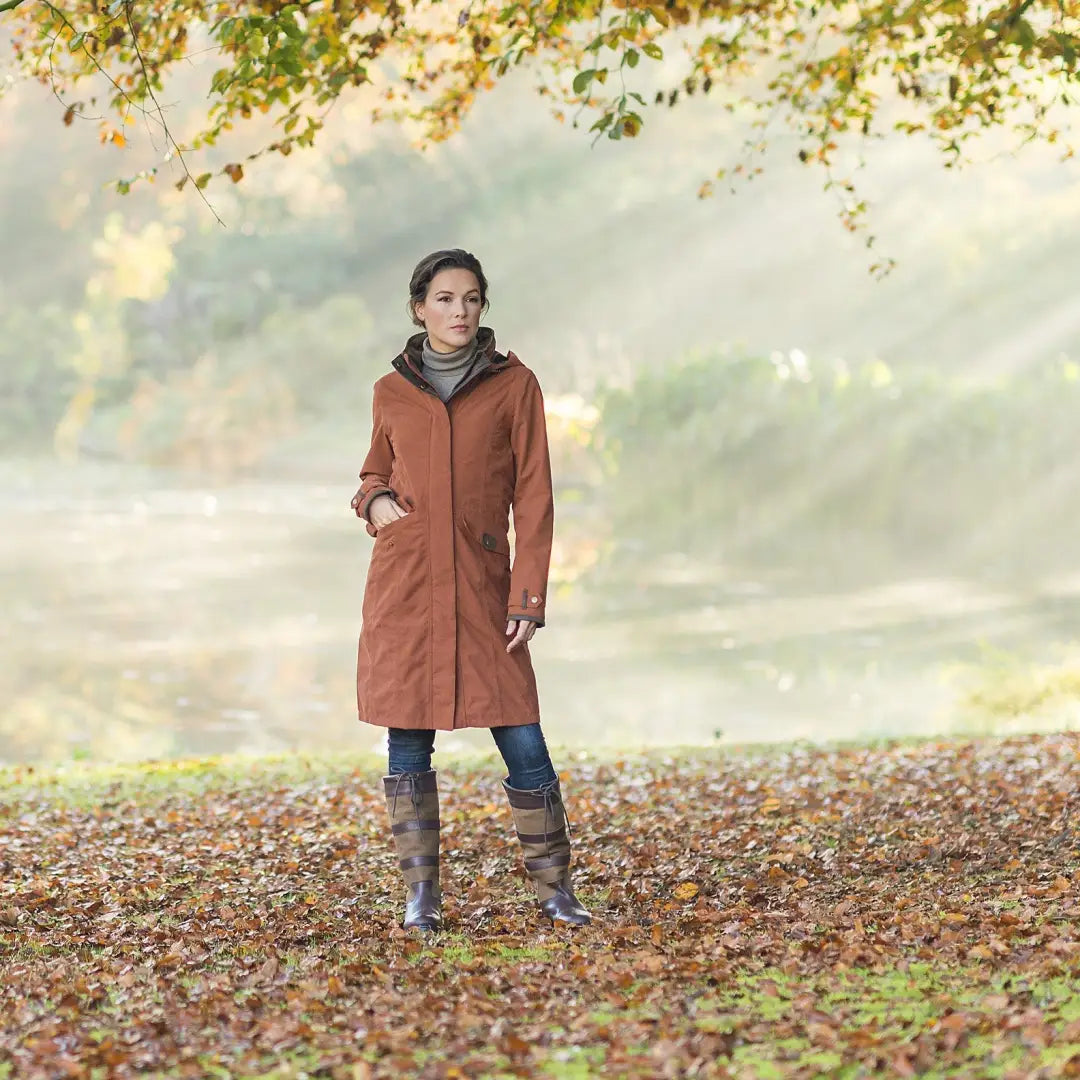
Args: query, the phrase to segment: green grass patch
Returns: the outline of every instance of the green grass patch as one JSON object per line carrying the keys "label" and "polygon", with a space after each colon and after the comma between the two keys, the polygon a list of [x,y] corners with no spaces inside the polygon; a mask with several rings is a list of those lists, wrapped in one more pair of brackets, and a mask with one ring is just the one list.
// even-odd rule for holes
{"label": "green grass patch", "polygon": [[284,754],[271,756],[232,755],[123,763],[79,761],[41,768],[21,765],[0,767],[0,800],[46,799],[57,805],[93,808],[105,802],[135,801],[145,806],[167,797],[195,797],[219,790],[238,791],[246,788],[258,790],[307,782],[322,784],[340,782],[357,773],[377,773],[383,762],[374,755],[338,754]]}
{"label": "green grass patch", "polygon": [[605,1067],[607,1054],[604,1046],[594,1046],[588,1047],[572,1046],[552,1052],[539,1066],[542,1075],[553,1077],[557,1080],[589,1080],[610,1075]]}
{"label": "green grass patch", "polygon": [[[1080,1017],[1080,985],[1073,977],[1021,978],[1009,970],[989,971],[983,968],[917,963],[902,969],[826,971],[799,977],[775,970],[739,974],[724,991],[698,999],[694,1004],[698,1029],[740,1034],[729,1060],[761,1077],[784,1077],[792,1071],[820,1070],[820,1075],[844,1076],[845,1044],[856,1043],[871,1031],[875,1040],[893,1047],[915,1044],[920,1035],[939,1033],[953,1023],[949,1018],[959,1013],[964,1020],[955,1030],[963,1031],[949,1074],[923,1070],[920,1076],[956,1075],[957,1060],[972,1070],[971,1075],[998,1076],[1033,1060],[1031,1048],[1018,1041],[1002,1049],[1002,1018],[1011,1006],[1016,1012],[1033,1007],[1056,1036]],[[1080,1052],[1080,1043],[1054,1041],[1035,1055],[1040,1066],[1061,1065]],[[794,1031],[786,1036],[757,1037],[769,1032]],[[814,1045],[823,1041],[836,1045]]]}

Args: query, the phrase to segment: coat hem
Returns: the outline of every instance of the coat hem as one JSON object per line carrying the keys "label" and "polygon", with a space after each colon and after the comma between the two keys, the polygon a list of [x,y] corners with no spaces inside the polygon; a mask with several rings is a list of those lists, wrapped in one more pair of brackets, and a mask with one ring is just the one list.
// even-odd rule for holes
{"label": "coat hem", "polygon": [[386,729],[448,731],[468,729],[486,729],[523,726],[540,722],[540,718],[538,714],[535,718],[494,722],[475,722],[459,723],[453,726],[419,725],[379,721],[358,716],[358,722],[372,726]]}

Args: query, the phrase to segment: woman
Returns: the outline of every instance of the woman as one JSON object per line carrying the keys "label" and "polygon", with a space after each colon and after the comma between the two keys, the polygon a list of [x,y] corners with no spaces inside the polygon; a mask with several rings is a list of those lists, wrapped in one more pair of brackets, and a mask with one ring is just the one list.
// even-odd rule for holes
{"label": "woman", "polygon": [[[425,930],[441,929],[438,792],[431,760],[436,730],[489,727],[509,773],[503,783],[541,909],[551,920],[578,925],[591,921],[571,889],[568,826],[558,781],[540,727],[536,685],[527,645],[544,621],[553,521],[551,478],[542,395],[535,376],[511,353],[498,353],[493,332],[478,325],[487,305],[487,283],[478,259],[461,249],[437,251],[419,262],[410,281],[409,314],[420,330],[374,387],[372,440],[352,505],[375,540],[365,591],[357,673],[359,719],[389,729],[389,775],[383,779],[390,820],[407,889],[404,927]],[[516,548],[512,567],[507,524],[513,506]]]}

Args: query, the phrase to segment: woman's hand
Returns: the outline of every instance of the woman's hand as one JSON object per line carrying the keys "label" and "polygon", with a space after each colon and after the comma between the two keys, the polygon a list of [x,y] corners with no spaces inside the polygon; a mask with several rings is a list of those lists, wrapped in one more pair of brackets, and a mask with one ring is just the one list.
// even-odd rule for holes
{"label": "woman's hand", "polygon": [[384,494],[377,497],[372,501],[368,510],[368,519],[377,530],[395,521],[408,516],[408,512],[402,507],[397,502],[391,495]]}
{"label": "woman's hand", "polygon": [[[384,494],[377,497],[371,502],[366,519],[376,528],[380,528],[393,521],[407,516],[408,512],[398,504],[391,495]],[[350,503],[357,516],[363,518],[362,508],[364,503],[364,494],[359,490]]]}
{"label": "woman's hand", "polygon": [[530,620],[508,620],[506,631],[506,636],[512,638],[505,651],[510,654],[517,648],[526,644],[534,635],[538,624]]}

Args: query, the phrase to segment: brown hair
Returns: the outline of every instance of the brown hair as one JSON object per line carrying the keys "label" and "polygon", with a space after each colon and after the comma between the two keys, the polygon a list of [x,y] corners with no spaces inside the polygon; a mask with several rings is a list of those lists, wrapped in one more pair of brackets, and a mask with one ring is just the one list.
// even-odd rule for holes
{"label": "brown hair", "polygon": [[442,270],[458,268],[470,271],[475,275],[478,283],[483,311],[488,309],[488,284],[479,261],[474,255],[459,248],[439,250],[428,255],[417,264],[411,277],[409,289],[408,313],[414,324],[422,328],[423,324],[416,314],[415,305],[425,301],[433,278]]}

